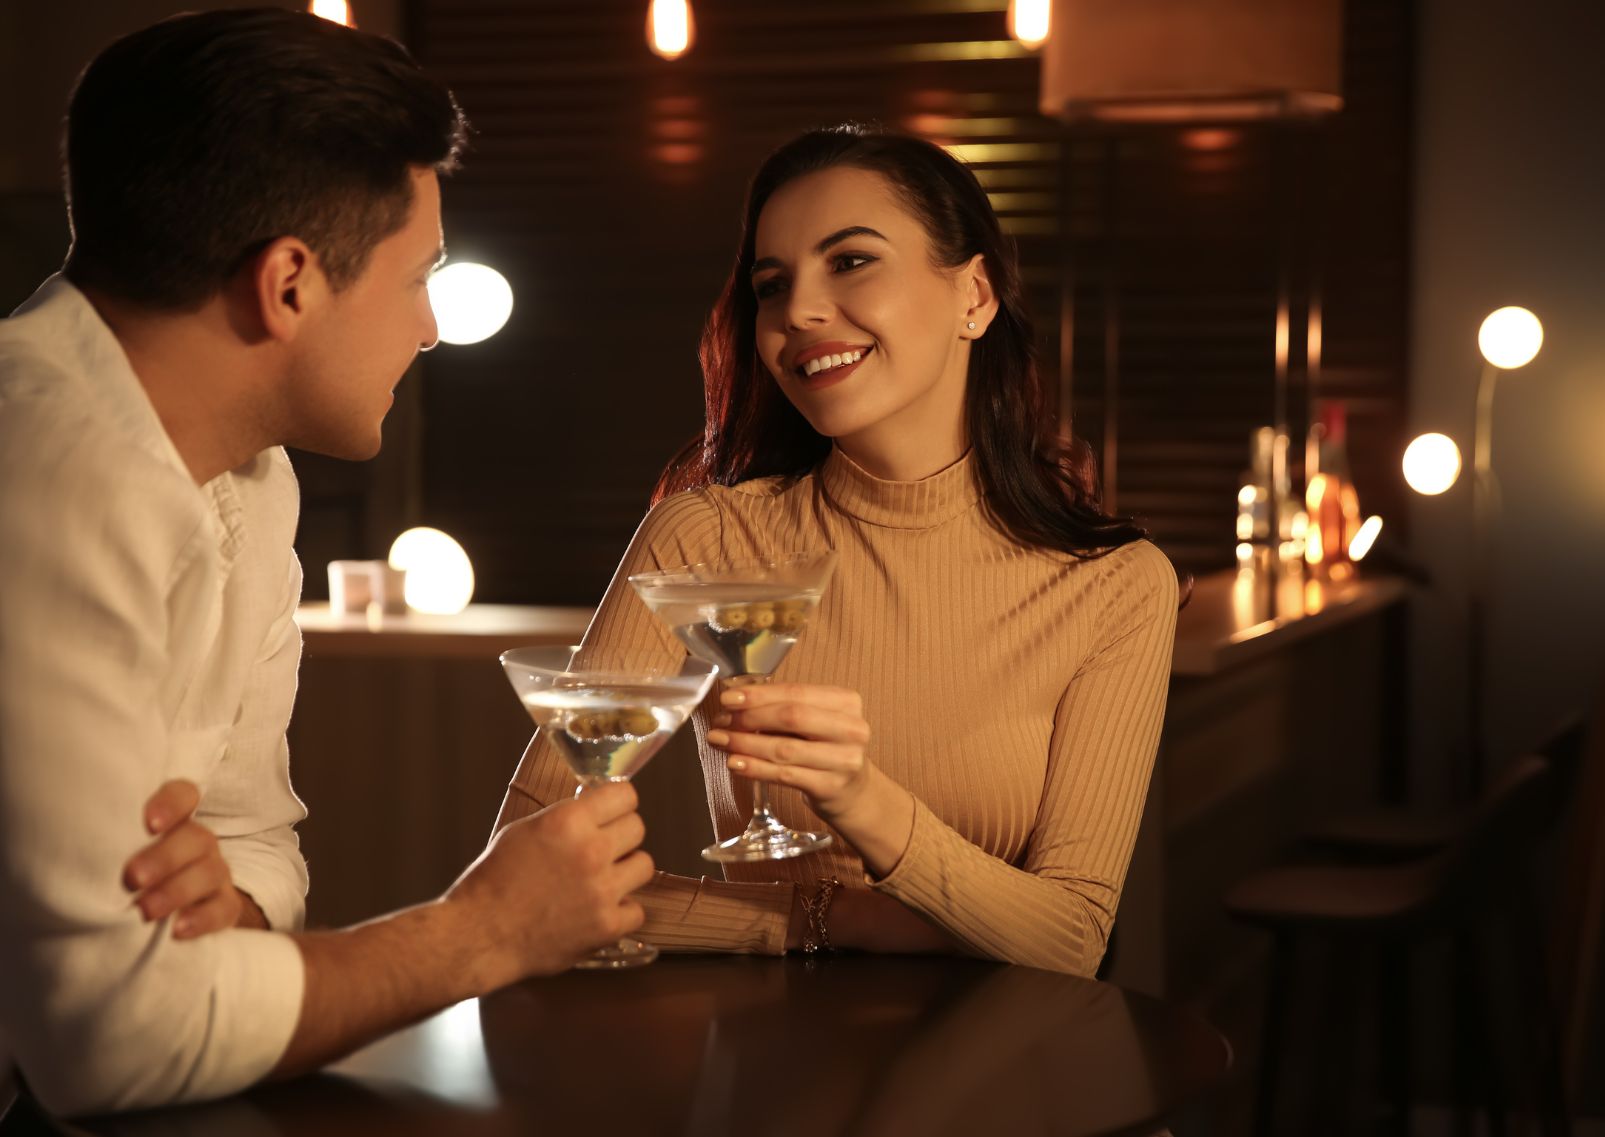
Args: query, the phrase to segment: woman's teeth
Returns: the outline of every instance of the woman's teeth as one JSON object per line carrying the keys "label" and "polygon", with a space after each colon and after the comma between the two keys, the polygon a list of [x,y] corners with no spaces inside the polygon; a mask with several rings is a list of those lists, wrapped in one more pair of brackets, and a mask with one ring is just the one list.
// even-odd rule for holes
{"label": "woman's teeth", "polygon": [[802,370],[805,376],[810,376],[848,364],[857,362],[863,358],[864,350],[856,350],[842,354],[835,354],[817,357],[802,366]]}

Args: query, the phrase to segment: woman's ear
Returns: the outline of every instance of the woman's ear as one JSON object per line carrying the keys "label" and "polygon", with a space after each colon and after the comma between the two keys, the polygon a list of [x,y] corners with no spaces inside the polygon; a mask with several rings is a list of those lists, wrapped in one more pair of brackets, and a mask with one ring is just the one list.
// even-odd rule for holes
{"label": "woman's ear", "polygon": [[966,304],[959,336],[965,339],[978,339],[984,334],[998,311],[998,300],[991,281],[984,254],[976,253],[960,271],[960,287]]}

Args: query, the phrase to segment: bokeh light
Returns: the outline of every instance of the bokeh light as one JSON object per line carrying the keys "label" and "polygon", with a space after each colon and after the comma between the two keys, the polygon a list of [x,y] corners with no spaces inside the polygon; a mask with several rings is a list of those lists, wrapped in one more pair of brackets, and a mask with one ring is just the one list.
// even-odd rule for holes
{"label": "bokeh light", "polygon": [[426,527],[417,527],[404,532],[392,543],[388,560],[392,568],[406,570],[404,594],[408,607],[420,612],[445,615],[461,612],[471,602],[475,582],[471,562],[460,544],[442,530]]}
{"label": "bokeh light", "polygon": [[1496,310],[1486,317],[1479,330],[1478,341],[1482,355],[1493,366],[1506,370],[1519,368],[1527,364],[1537,355],[1543,340],[1542,324],[1530,310],[1517,306],[1508,306]]}
{"label": "bokeh light", "polygon": [[310,0],[307,11],[316,16],[349,27],[356,27],[352,12],[348,0]]}
{"label": "bokeh light", "polygon": [[1403,471],[1406,482],[1415,492],[1429,496],[1443,493],[1455,484],[1462,467],[1461,455],[1458,447],[1452,439],[1440,433],[1427,433],[1419,436],[1408,445],[1403,458]]}
{"label": "bokeh light", "polygon": [[1362,560],[1370,552],[1383,528],[1383,519],[1378,515],[1372,515],[1366,519],[1349,543],[1348,552],[1350,560],[1357,562]]}
{"label": "bokeh light", "polygon": [[648,13],[648,41],[652,51],[664,59],[671,60],[677,59],[689,50],[694,36],[694,22],[688,0],[652,0]]}
{"label": "bokeh light", "polygon": [[509,318],[513,305],[512,289],[505,277],[489,266],[468,262],[448,264],[433,275],[428,284],[430,302],[434,312],[441,341],[459,346],[484,341],[502,328]]}
{"label": "bokeh light", "polygon": [[1045,42],[1049,35],[1051,15],[1051,0],[1010,0],[1008,12],[1009,33],[1026,48],[1035,49]]}

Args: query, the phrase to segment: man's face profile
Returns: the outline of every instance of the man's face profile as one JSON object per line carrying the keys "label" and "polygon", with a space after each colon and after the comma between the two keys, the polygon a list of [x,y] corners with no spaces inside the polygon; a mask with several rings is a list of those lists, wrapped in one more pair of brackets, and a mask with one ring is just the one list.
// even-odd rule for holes
{"label": "man's face profile", "polygon": [[410,173],[412,204],[404,226],[376,244],[360,276],[339,293],[323,289],[320,310],[299,341],[286,393],[292,427],[289,445],[340,458],[363,461],[374,456],[380,448],[382,422],[393,402],[393,390],[417,353],[433,346],[438,334],[428,295],[427,279],[442,255],[442,242],[439,180],[432,169],[416,168]]}

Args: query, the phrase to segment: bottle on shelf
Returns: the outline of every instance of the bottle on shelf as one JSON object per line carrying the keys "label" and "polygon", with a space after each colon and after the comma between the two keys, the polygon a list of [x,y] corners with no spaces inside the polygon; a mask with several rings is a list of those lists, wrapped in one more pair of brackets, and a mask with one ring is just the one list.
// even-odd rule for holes
{"label": "bottle on shelf", "polygon": [[1327,401],[1320,405],[1317,420],[1311,427],[1306,449],[1306,493],[1307,531],[1305,543],[1305,560],[1311,572],[1325,579],[1344,579],[1354,571],[1347,551],[1362,522],[1359,505],[1348,462],[1346,439],[1346,407],[1339,401]]}

